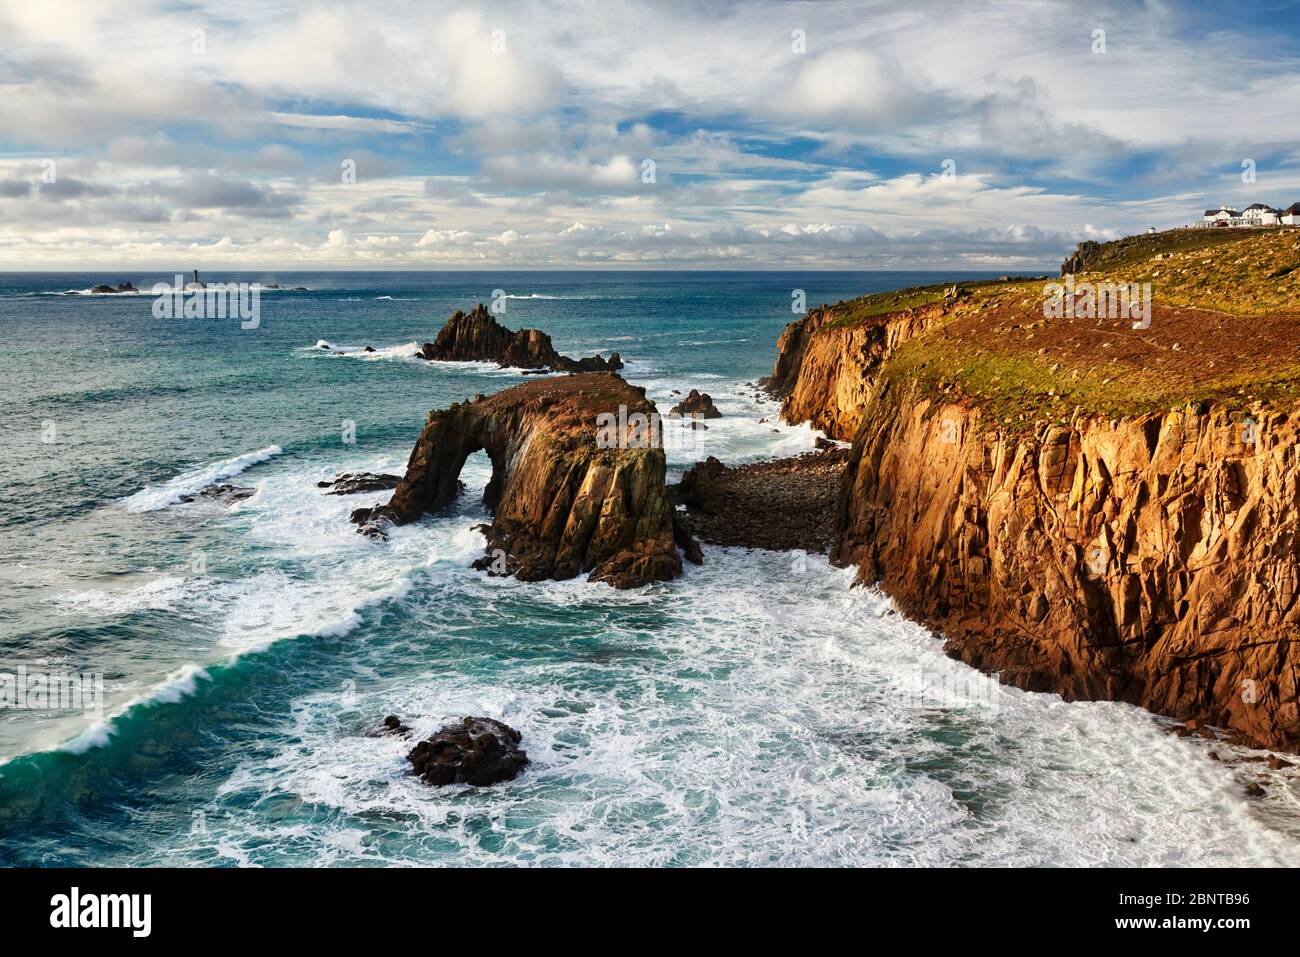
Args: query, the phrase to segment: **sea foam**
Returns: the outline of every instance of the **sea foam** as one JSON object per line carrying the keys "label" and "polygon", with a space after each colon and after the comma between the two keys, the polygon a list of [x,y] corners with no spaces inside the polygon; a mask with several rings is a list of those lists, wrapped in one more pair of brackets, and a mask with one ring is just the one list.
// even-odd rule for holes
{"label": "sea foam", "polygon": [[129,512],[146,512],[165,508],[178,502],[187,495],[196,494],[204,489],[240,474],[253,466],[271,459],[283,451],[279,445],[272,445],[255,451],[216,461],[185,472],[166,482],[148,487],[122,500],[122,506]]}

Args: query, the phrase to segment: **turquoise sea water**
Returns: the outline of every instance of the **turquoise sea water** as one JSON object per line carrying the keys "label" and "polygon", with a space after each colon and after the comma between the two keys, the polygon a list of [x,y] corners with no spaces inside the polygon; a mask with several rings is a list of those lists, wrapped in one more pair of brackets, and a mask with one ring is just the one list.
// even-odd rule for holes
{"label": "turquoise sea water", "polygon": [[[741,385],[768,372],[797,287],[811,304],[957,276],[889,273],[408,273],[208,275],[309,287],[309,292],[265,292],[257,330],[230,320],[156,320],[149,298],[58,295],[128,278],[142,289],[171,276],[0,274],[0,669],[102,674],[103,712],[6,707],[0,716],[0,863],[158,865],[506,864],[1298,864],[1296,794],[1280,782],[1259,802],[1242,793],[1261,766],[1210,761],[1205,742],[1169,737],[1149,714],[1118,704],[1074,704],[1006,688],[941,655],[941,642],[820,557],[714,548],[679,580],[628,593],[581,581],[525,584],[475,573],[487,460],[472,459],[462,477],[469,489],[454,509],[371,543],[346,523],[349,511],[387,495],[323,496],[315,482],[355,469],[401,470],[427,410],[523,381],[519,373],[479,364],[425,364],[409,357],[453,312],[507,291],[506,325],[544,328],[566,355],[621,352],[627,376],[666,409],[674,390],[708,390],[725,415],[669,459],[674,473],[709,454],[734,462],[811,449],[816,432],[776,423],[776,404],[753,399]],[[366,733],[389,712],[425,733],[464,713],[495,716],[520,729],[533,763],[517,781],[489,789],[430,789],[406,775],[405,742]],[[218,478],[259,490],[236,506],[175,501]]]}

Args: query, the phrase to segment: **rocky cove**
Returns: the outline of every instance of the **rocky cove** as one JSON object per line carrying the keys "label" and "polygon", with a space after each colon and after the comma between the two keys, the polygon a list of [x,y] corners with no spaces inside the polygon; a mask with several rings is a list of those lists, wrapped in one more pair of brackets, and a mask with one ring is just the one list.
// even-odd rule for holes
{"label": "rocky cove", "polygon": [[[951,346],[997,342],[990,331],[1026,328],[1034,364],[1064,378],[1054,353],[1073,365],[1071,383],[1096,377],[1098,368],[1123,382],[1114,356],[1085,370],[1087,346],[1067,327],[1049,337],[1025,282],[905,291],[814,309],[781,335],[772,376],[760,384],[780,398],[786,423],[809,422],[853,447],[735,468],[713,459],[688,471],[681,484],[665,488],[663,453],[657,448],[599,450],[592,434],[597,415],[623,408],[654,413],[642,390],[608,372],[542,380],[432,414],[390,504],[354,515],[364,531],[412,519],[451,500],[460,463],[476,448],[488,448],[494,474],[484,498],[495,508],[482,568],[530,580],[584,575],[624,588],[679,575],[682,554],[699,561],[696,542],[829,552],[833,563],[857,568],[857,583],[879,585],[905,613],[937,631],[950,654],[1025,690],[1057,692],[1067,699],[1124,701],[1246,744],[1295,751],[1300,743],[1296,663],[1299,482],[1295,406],[1234,395],[1196,398],[1160,410],[1138,395],[1132,414],[1087,408],[1086,390],[1073,405],[1060,402],[1067,390],[1028,388],[1022,398],[1009,393],[1013,375],[992,375],[999,387],[984,394],[961,374],[980,359],[951,363]],[[1139,373],[1168,359],[1169,344],[1124,342]],[[1167,336],[1195,340],[1182,311],[1166,306],[1155,313]],[[1130,338],[1118,327],[1089,334],[1100,340]],[[473,321],[491,330],[491,318],[479,309]],[[1177,388],[1179,371],[1172,362],[1165,378]]]}

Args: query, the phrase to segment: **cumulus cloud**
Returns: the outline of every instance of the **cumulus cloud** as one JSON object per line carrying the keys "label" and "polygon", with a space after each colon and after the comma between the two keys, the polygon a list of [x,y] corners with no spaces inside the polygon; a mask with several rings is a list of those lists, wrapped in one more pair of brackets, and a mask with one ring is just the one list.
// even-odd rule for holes
{"label": "cumulus cloud", "polygon": [[[1286,53],[1295,31],[1280,23],[1269,35],[1224,21],[1213,35],[1186,27],[1193,9],[1177,4],[1075,6],[1060,0],[1017,0],[976,7],[937,2],[679,4],[666,0],[574,0],[450,10],[414,0],[375,5],[349,0],[303,6],[232,0],[178,5],[157,0],[47,0],[0,7],[0,241],[4,266],[169,263],[198,249],[220,263],[598,265],[932,266],[976,262],[998,268],[1050,265],[1078,239],[1183,223],[1198,206],[1223,201],[1286,204],[1300,200],[1300,136],[1292,130],[1300,60]],[[1242,184],[1239,163],[1248,156],[1259,166],[1258,184]],[[1108,26],[1106,53],[1091,52],[1095,24]],[[42,160],[58,160],[58,180],[41,182]],[[346,159],[357,164],[355,182],[339,177]]]}

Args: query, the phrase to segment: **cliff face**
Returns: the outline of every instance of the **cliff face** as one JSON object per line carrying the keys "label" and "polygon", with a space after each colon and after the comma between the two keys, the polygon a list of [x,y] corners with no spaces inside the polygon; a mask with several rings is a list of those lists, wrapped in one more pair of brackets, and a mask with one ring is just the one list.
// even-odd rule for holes
{"label": "cliff face", "polygon": [[[784,397],[783,418],[792,423],[808,421],[854,443],[837,500],[832,562],[857,566],[859,582],[878,583],[909,614],[937,630],[952,654],[1025,689],[1058,692],[1070,699],[1124,700],[1164,715],[1218,727],[1248,743],[1293,751],[1300,749],[1300,363],[1300,323],[1277,311],[1256,320],[1157,300],[1149,328],[1125,318],[1047,317],[1040,283],[1010,282],[977,288],[971,296],[872,317],[880,302],[864,300],[816,311],[786,329],[770,386]],[[1222,262],[1199,250],[1184,258],[1177,282],[1195,283],[1195,268],[1217,268]]]}
{"label": "cliff face", "polygon": [[675,539],[674,515],[665,490],[666,461],[662,447],[601,448],[598,444],[598,417],[606,413],[626,421],[637,413],[648,415],[656,410],[641,390],[610,374],[584,374],[525,383],[492,396],[431,413],[411,455],[406,472],[387,505],[353,513],[363,532],[381,533],[386,525],[410,522],[450,504],[459,492],[458,476],[469,454],[486,449],[494,469],[484,500],[493,513],[486,554],[475,566],[497,574],[511,574],[523,580],[566,579],[585,574],[623,589],[677,576],[682,566]]}
{"label": "cliff face", "polygon": [[1087,420],[1021,440],[983,432],[978,408],[931,404],[911,393],[887,388],[870,407],[853,449],[839,505],[841,534],[832,560],[858,565],[860,581],[879,582],[906,612],[929,622],[946,637],[950,652],[1027,690],[1057,691],[1067,698],[1123,700],[1180,719],[1196,718],[1268,747],[1295,749],[1300,742],[1296,671],[1300,663],[1300,607],[1297,586],[1300,431],[1294,415],[1260,413],[1253,427],[1220,410],[1196,407],[1119,422]]}
{"label": "cliff face", "polygon": [[557,353],[547,333],[534,329],[511,330],[499,324],[480,303],[468,314],[457,311],[440,331],[434,342],[425,344],[416,356],[432,361],[494,361],[503,367],[571,372],[618,371],[623,365],[618,354],[614,352],[607,361],[599,355],[575,360]]}
{"label": "cliff face", "polygon": [[843,322],[843,313],[834,306],[810,310],[802,319],[788,324],[778,342],[778,357],[771,377],[760,381],[772,394],[783,399],[781,417],[792,425],[807,422],[834,438],[850,442],[857,431],[863,413],[874,392],[881,362],[897,345],[929,327],[942,316],[942,307],[925,307],[851,323]]}

